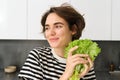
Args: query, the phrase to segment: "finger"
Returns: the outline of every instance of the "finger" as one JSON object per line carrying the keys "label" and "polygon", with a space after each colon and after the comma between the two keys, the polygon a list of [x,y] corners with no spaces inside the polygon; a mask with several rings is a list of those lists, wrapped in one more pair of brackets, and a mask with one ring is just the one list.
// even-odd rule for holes
{"label": "finger", "polygon": [[88,60],[90,68],[94,67],[93,66],[93,62],[89,56],[88,59]]}
{"label": "finger", "polygon": [[84,64],[88,63],[88,60],[87,60],[83,58],[78,57],[73,59],[73,63],[77,65],[78,64]]}
{"label": "finger", "polygon": [[84,77],[82,76],[86,75],[86,72],[87,74],[89,70],[89,66],[86,64],[84,64],[84,69],[85,67],[84,71],[80,73],[79,77]]}
{"label": "finger", "polygon": [[72,56],[72,53],[79,47],[77,46],[74,47],[69,50],[68,56]]}
{"label": "finger", "polygon": [[86,54],[76,54],[72,56],[74,57],[72,58],[77,58],[78,57],[82,58],[86,58],[90,57]]}

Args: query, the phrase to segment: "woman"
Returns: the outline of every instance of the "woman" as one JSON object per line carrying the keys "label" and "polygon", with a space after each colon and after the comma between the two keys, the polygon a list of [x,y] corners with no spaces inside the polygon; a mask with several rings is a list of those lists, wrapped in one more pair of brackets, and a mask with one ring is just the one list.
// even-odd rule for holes
{"label": "woman", "polygon": [[68,47],[68,43],[81,37],[82,31],[84,29],[85,25],[84,19],[82,15],[78,13],[75,9],[70,6],[61,6],[59,7],[52,7],[44,14],[42,18],[41,23],[43,27],[43,32],[45,36],[45,37],[50,45],[50,47],[41,48],[43,47],[36,48],[31,51],[30,52],[27,59],[20,72],[19,77],[20,78],[24,80],[69,80],[69,79],[72,75],[74,71],[75,66],[79,64],[83,64],[85,66],[85,70],[79,75],[78,75],[81,79],[82,80],[95,80],[95,75],[94,68],[92,68],[93,64],[93,63],[87,54],[80,54],[72,55],[72,52],[77,49],[77,46],[71,48],[68,54],[69,54],[67,59],[64,58],[64,50],[67,45]]}

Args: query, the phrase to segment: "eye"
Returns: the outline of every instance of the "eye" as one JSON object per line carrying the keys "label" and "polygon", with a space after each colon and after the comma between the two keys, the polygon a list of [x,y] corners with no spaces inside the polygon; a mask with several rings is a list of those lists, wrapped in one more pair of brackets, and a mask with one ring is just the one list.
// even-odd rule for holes
{"label": "eye", "polygon": [[45,26],[45,31],[50,29],[49,28],[48,26]]}
{"label": "eye", "polygon": [[54,27],[58,28],[62,28],[62,25],[57,25]]}

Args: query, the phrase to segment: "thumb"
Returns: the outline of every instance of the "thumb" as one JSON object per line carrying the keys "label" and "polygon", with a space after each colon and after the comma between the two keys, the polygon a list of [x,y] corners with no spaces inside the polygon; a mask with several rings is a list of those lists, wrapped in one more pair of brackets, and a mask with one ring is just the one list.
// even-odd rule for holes
{"label": "thumb", "polygon": [[69,50],[68,56],[72,56],[72,54],[78,47],[79,46],[75,46]]}

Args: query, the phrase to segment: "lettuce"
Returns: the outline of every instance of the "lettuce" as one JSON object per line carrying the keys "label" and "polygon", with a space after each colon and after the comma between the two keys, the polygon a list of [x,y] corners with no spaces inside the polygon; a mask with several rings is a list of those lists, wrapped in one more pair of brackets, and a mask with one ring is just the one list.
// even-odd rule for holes
{"label": "lettuce", "polygon": [[[92,60],[93,62],[95,59],[101,51],[101,49],[96,42],[91,41],[93,40],[87,39],[82,39],[80,40],[75,40],[69,43],[69,45],[65,48],[65,52],[64,57],[67,58],[69,50],[75,46],[78,46],[77,51],[76,49],[73,53],[73,55],[76,54],[88,54]],[[73,74],[71,78],[69,79],[72,80],[77,80],[81,79],[77,76],[84,70],[84,66],[81,64],[80,64],[76,66]]]}

